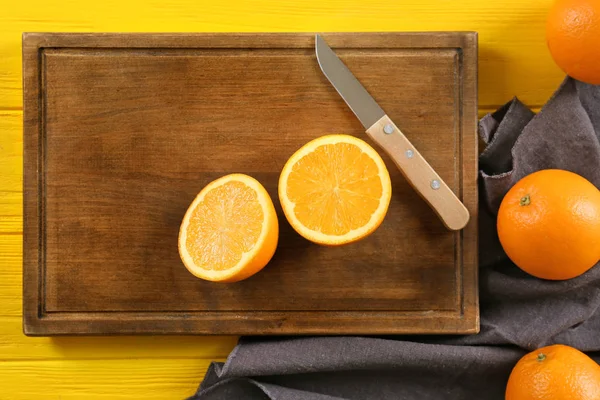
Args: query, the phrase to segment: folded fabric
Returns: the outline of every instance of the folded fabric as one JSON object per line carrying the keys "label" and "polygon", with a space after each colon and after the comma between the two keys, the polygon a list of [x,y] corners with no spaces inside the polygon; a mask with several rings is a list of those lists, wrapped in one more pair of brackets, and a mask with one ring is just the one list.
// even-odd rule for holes
{"label": "folded fabric", "polygon": [[496,235],[495,220],[501,200],[510,187],[524,176],[541,169],[560,168],[580,174],[600,189],[600,86],[590,86],[567,77],[552,97],[537,115],[515,98],[494,113],[486,115],[479,123],[479,134],[487,146],[480,156],[480,306],[481,332],[476,335],[446,336],[242,338],[225,363],[212,363],[196,394],[189,398],[206,400],[225,399],[316,400],[349,399],[447,399],[503,399],[506,382],[514,364],[528,351],[554,343],[567,344],[586,352],[600,363],[600,265],[596,266],[581,276],[567,281],[545,281],[528,275],[511,263],[502,250]]}

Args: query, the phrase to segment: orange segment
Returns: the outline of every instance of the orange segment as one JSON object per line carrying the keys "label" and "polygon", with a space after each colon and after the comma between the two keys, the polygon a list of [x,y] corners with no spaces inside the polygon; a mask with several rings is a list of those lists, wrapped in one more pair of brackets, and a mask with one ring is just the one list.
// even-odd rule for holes
{"label": "orange segment", "polygon": [[279,195],[283,210],[292,227],[305,238],[321,244],[335,245],[353,242],[370,234],[380,225],[387,211],[391,195],[391,184],[387,168],[378,153],[364,141],[348,135],[327,135],[311,141],[300,149],[288,160],[281,173],[279,184]]}
{"label": "orange segment", "polygon": [[201,191],[186,212],[180,229],[179,242],[179,252],[185,266],[191,273],[200,278],[213,281],[232,282],[247,278],[262,269],[273,256],[278,240],[278,221],[272,201],[263,186],[253,178],[242,174],[231,174],[213,181]]}

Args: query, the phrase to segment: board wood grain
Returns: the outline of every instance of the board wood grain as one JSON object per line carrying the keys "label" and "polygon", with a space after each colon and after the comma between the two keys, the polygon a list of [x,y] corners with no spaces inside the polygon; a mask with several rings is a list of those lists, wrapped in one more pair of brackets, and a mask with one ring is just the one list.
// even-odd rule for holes
{"label": "board wood grain", "polygon": [[[28,335],[159,333],[245,334],[436,333],[475,333],[478,329],[477,278],[477,83],[476,79],[477,39],[474,33],[330,33],[323,36],[464,203],[473,217],[464,230],[449,233],[382,152],[393,179],[393,199],[385,221],[375,234],[356,244],[332,249],[310,244],[290,229],[278,206],[276,185],[279,171],[289,156],[306,141],[327,133],[348,133],[366,139],[363,128],[319,71],[313,52],[313,34],[26,34],[23,42],[24,115],[24,328]],[[229,172],[245,172],[259,179],[275,199],[281,223],[280,245],[272,262],[258,275],[230,286],[197,280],[181,265],[176,246],[178,227],[186,208],[200,189],[212,179]]]}

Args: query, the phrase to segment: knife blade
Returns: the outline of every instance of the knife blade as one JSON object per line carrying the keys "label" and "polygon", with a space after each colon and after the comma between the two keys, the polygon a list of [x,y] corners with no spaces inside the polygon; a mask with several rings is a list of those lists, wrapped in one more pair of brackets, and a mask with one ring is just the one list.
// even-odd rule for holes
{"label": "knife blade", "polygon": [[460,230],[466,226],[470,217],[468,210],[456,195],[447,185],[395,124],[325,41],[318,33],[315,37],[315,51],[318,63],[322,72],[356,116],[365,128],[368,136],[390,156],[403,175],[411,185],[436,213],[446,227],[451,230]]}

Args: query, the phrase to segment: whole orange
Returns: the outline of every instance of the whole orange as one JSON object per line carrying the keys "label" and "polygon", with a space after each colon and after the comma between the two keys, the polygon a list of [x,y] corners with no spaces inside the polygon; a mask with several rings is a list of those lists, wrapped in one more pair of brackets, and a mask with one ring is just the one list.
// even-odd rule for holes
{"label": "whole orange", "polygon": [[497,221],[497,230],[500,242],[507,255],[515,264],[526,272],[539,278],[554,280],[568,279],[581,275],[595,265],[600,258],[600,191],[590,182],[578,174],[558,169],[548,169],[532,173],[518,181],[508,192],[503,199],[499,209]]}
{"label": "whole orange", "polygon": [[584,353],[572,347],[558,344],[541,348],[522,357],[513,368],[506,387],[505,400],[600,400],[600,366]]}
{"label": "whole orange", "polygon": [[592,84],[600,84],[600,0],[556,0],[551,7],[547,20],[546,31],[547,44],[551,54],[556,63],[565,73],[578,80]]}

